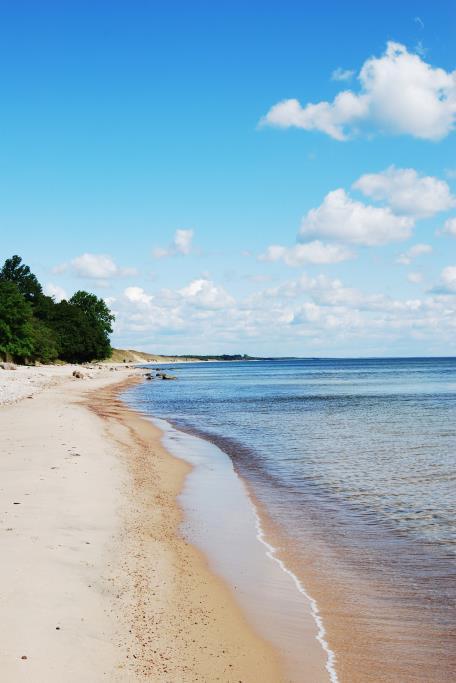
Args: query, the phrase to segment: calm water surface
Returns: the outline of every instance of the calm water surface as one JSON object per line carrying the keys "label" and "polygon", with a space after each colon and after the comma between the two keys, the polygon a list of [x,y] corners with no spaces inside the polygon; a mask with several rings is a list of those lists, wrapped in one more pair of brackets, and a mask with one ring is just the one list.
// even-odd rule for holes
{"label": "calm water surface", "polygon": [[[358,680],[352,671],[361,671],[359,681],[451,681],[455,648],[456,454],[456,358],[434,359],[309,360],[209,363],[173,366],[178,382],[147,382],[129,391],[128,400],[144,411],[210,439],[232,457],[235,466],[250,485],[252,493],[271,521],[271,532],[292,567],[311,583],[333,625],[333,643],[346,652],[347,680]],[[351,650],[344,630],[349,625],[353,636],[367,642]],[[389,672],[383,660],[395,657],[401,662]]]}

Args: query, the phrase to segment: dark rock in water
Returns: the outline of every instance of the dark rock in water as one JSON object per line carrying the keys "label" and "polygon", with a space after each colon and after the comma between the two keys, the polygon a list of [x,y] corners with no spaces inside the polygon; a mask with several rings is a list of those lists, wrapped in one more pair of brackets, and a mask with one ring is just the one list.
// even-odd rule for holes
{"label": "dark rock in water", "polygon": [[72,374],[74,375],[72,376],[78,379],[82,379],[84,378],[84,374],[80,371],[75,370]]}
{"label": "dark rock in water", "polygon": [[176,380],[177,378],[176,376],[166,375],[168,374],[164,373],[161,375],[161,379],[164,380]]}

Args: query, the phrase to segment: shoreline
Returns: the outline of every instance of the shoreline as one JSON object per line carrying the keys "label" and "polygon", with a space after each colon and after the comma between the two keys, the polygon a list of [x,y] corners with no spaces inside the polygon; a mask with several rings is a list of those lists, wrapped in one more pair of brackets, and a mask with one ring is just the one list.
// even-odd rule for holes
{"label": "shoreline", "polygon": [[[280,548],[271,544],[267,532],[267,520],[253,497],[247,482],[235,469],[230,457],[212,442],[188,432],[179,430],[165,420],[146,416],[163,431],[163,442],[169,452],[193,466],[179,499],[185,514],[184,535],[209,558],[211,569],[229,585],[233,594],[253,626],[281,653],[289,681],[297,682],[310,680],[335,683],[339,681],[335,666],[335,654],[326,642],[326,630],[316,601],[280,555]],[[231,548],[236,548],[234,557]]]}
{"label": "shoreline", "polygon": [[2,514],[1,536],[6,560],[0,569],[0,584],[9,588],[2,597],[3,619],[0,628],[0,668],[8,681],[81,681],[183,681],[253,682],[278,683],[286,680],[276,650],[252,629],[226,584],[209,569],[205,556],[178,533],[183,515],[176,500],[190,467],[163,449],[160,432],[118,398],[120,390],[137,379],[106,374],[86,382],[66,380],[45,388],[30,401],[21,400],[0,409],[1,476],[0,507]]}

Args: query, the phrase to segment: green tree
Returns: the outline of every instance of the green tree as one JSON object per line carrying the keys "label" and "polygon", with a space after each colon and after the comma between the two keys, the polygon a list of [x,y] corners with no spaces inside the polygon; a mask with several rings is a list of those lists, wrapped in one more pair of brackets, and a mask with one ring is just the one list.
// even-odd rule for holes
{"label": "green tree", "polygon": [[34,341],[33,330],[33,322],[32,309],[30,304],[24,297],[14,282],[0,280],[0,354],[6,358],[11,357],[15,360],[22,361],[31,357],[33,353],[33,345]]}
{"label": "green tree", "polygon": [[102,359],[110,357],[112,350],[108,334],[112,333],[112,324],[115,318],[106,304],[102,299],[93,294],[80,290],[75,293],[68,302],[83,312],[90,324],[91,328],[90,340],[93,345],[93,359]]}
{"label": "green tree", "polygon": [[32,359],[45,363],[52,363],[59,357],[59,350],[57,336],[54,330],[47,324],[38,318],[34,317],[32,321],[32,328],[33,348]]}
{"label": "green tree", "polygon": [[92,338],[93,335],[90,323],[83,311],[65,300],[64,300],[54,306],[52,326],[57,339],[59,358],[68,362],[84,362],[92,360],[96,357],[95,350]]}
{"label": "green tree", "polygon": [[35,303],[42,294],[42,288],[35,275],[30,270],[29,266],[22,263],[22,257],[15,255],[6,260],[0,272],[0,282],[13,282],[17,287],[19,291],[29,303]]}
{"label": "green tree", "polygon": [[13,357],[18,360],[25,359],[53,362],[57,357],[69,362],[82,362],[109,357],[112,351],[109,339],[114,318],[105,302],[94,295],[84,291],[77,291],[69,301],[65,300],[57,304],[53,298],[45,295],[39,282],[28,266],[22,263],[22,258],[16,255],[6,260],[0,271],[0,354]]}

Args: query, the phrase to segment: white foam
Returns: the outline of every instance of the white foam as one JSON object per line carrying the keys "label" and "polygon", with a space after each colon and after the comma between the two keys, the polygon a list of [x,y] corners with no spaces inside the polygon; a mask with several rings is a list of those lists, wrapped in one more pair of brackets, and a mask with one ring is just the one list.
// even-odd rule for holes
{"label": "white foam", "polygon": [[273,561],[277,563],[280,567],[293,581],[297,589],[306,599],[310,606],[312,616],[317,626],[318,631],[316,637],[326,655],[326,669],[328,672],[331,683],[339,683],[339,681],[335,667],[336,658],[335,653],[331,650],[325,637],[326,633],[321,615],[316,601],[307,591],[300,580],[286,565],[277,555],[277,549],[268,542],[265,535],[257,509],[246,489],[246,494],[249,498],[256,521],[257,533],[257,540],[264,545],[266,549],[266,556]]}

